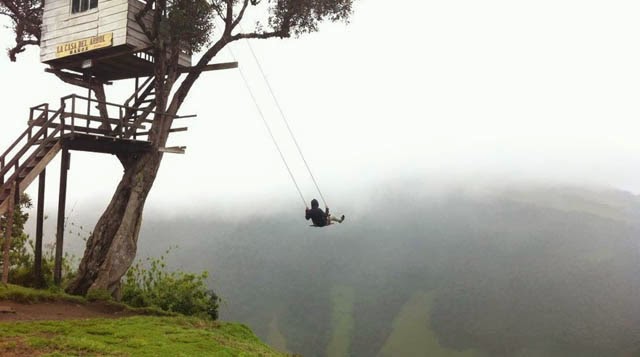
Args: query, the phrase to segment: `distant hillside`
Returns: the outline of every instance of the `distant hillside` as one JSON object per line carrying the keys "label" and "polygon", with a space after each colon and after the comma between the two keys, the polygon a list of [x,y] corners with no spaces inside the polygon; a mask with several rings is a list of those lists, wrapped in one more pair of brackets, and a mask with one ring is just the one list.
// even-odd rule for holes
{"label": "distant hillside", "polygon": [[[298,214],[251,217],[242,222],[229,222],[209,217],[196,218],[176,217],[168,222],[148,217],[143,226],[141,251],[160,254],[171,243],[180,246],[169,262],[188,270],[210,270],[213,286],[223,298],[222,318],[247,323],[260,337],[289,350],[308,356],[339,355],[367,356],[400,354],[458,356],[626,356],[640,351],[640,261],[638,242],[640,230],[640,199],[626,192],[575,187],[523,186],[469,191],[458,190],[430,191],[381,187],[367,205],[348,212],[346,224],[322,229],[310,229]],[[420,337],[404,335],[402,331],[422,331],[423,339],[409,348],[405,342]]]}

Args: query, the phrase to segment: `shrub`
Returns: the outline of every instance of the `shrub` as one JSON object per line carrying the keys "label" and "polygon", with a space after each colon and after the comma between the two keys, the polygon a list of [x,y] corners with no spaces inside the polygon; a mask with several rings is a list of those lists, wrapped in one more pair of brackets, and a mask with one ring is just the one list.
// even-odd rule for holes
{"label": "shrub", "polygon": [[[146,258],[146,267],[138,261],[128,270],[122,285],[122,302],[135,307],[156,307],[167,311],[213,319],[218,319],[219,298],[213,291],[208,289],[204,281],[209,277],[206,271],[199,274],[189,273],[178,271],[168,272],[165,263],[165,255],[158,258]],[[170,253],[171,248],[165,252]]]}
{"label": "shrub", "polygon": [[[32,202],[30,198],[27,194],[22,194],[20,198],[20,203],[15,207],[10,252],[9,283],[23,286],[44,288],[53,286],[53,276],[55,247],[55,243],[45,244],[43,248],[42,263],[42,270],[43,280],[41,285],[36,280],[34,269],[35,256],[34,258],[35,245],[33,241],[25,231],[24,226],[29,217],[27,210],[32,207]],[[74,276],[76,272],[74,268],[76,264],[75,256],[65,253],[62,260],[62,282],[63,286],[67,282]],[[1,243],[4,238],[8,222],[5,214],[0,217],[0,253],[3,247]],[[79,228],[77,235],[86,234],[83,230],[83,227],[74,227],[75,229],[70,229],[68,233],[73,234]],[[3,261],[0,257],[0,272],[2,269]],[[67,229],[67,222],[65,222],[65,229]],[[75,226],[73,222],[70,226]]]}

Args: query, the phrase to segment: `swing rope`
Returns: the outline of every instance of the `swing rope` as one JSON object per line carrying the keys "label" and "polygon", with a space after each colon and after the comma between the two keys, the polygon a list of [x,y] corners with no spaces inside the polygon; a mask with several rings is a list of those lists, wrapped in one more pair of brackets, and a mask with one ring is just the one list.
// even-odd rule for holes
{"label": "swing rope", "polygon": [[[247,80],[241,67],[238,67],[240,74],[245,86],[249,93],[262,120],[277,150],[280,156],[280,157],[286,168],[292,181],[296,188],[305,207],[307,206],[306,201],[298,184],[287,162],[279,145],[278,144],[261,108],[258,103],[256,98],[252,90],[249,85]],[[238,61],[230,47],[227,47],[234,61]]]}
{"label": "swing rope", "polygon": [[302,159],[309,174],[326,208],[327,204],[314,175],[313,174],[293,132],[290,126],[282,108],[273,90],[267,77],[264,72],[262,67],[251,45],[250,40],[249,42],[246,38],[245,41],[257,65],[261,74],[274,101],[279,111],[287,129],[296,147],[299,154]]}

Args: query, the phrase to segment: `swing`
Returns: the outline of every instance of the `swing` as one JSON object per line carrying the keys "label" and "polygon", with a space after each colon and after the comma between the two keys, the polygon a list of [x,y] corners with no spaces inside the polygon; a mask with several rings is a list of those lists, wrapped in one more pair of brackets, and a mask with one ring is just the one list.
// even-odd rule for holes
{"label": "swing", "polygon": [[[271,95],[280,113],[290,136],[295,144],[298,152],[303,161],[306,168],[325,206],[328,207],[326,201],[312,172],[304,156],[296,138],[280,105],[256,55],[249,41],[244,39],[255,61]],[[291,179],[294,184],[305,207],[307,207],[306,201],[296,180],[272,131],[270,126],[267,121],[247,80],[241,67],[238,67],[240,74],[247,89],[266,128],[288,172]],[[327,221],[325,225],[310,225],[310,227],[322,228],[332,225],[331,217],[328,212],[328,208],[326,208],[326,219]],[[228,49],[235,61],[235,56],[229,47]],[[339,222],[344,221],[344,214]],[[314,198],[315,203],[318,203]]]}

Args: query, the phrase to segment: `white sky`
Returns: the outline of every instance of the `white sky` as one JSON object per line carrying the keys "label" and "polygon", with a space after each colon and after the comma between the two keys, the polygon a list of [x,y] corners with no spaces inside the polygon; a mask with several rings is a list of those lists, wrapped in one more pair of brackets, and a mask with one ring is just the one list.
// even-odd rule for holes
{"label": "white sky", "polygon": [[[321,32],[292,40],[253,41],[256,52],[327,199],[337,205],[352,199],[350,193],[367,191],[382,183],[417,176],[428,180],[536,180],[605,185],[640,193],[640,100],[639,1],[601,1],[515,1],[511,0],[403,1],[357,0],[351,24],[323,25]],[[299,198],[261,121],[236,69],[202,75],[180,113],[198,114],[198,118],[184,120],[190,131],[176,134],[171,143],[187,146],[187,155],[166,155],[147,207],[179,213],[203,205],[217,207],[215,211],[257,209],[266,205],[300,208]],[[58,98],[77,90],[44,73],[34,48],[12,63],[1,55],[3,114],[0,124],[0,146],[5,147],[25,128],[29,107],[45,102],[58,103]],[[106,204],[122,172],[114,156],[73,152],[68,201],[69,208]],[[232,46],[309,200],[316,193],[282,128],[282,124],[245,42]],[[48,171],[48,204],[53,208],[59,167],[57,163]],[[110,91],[113,98],[125,98],[132,90],[132,82],[118,82]],[[7,45],[12,41],[9,30],[0,31],[0,42]],[[216,62],[232,60],[227,51]],[[35,197],[35,183],[29,191]]]}

